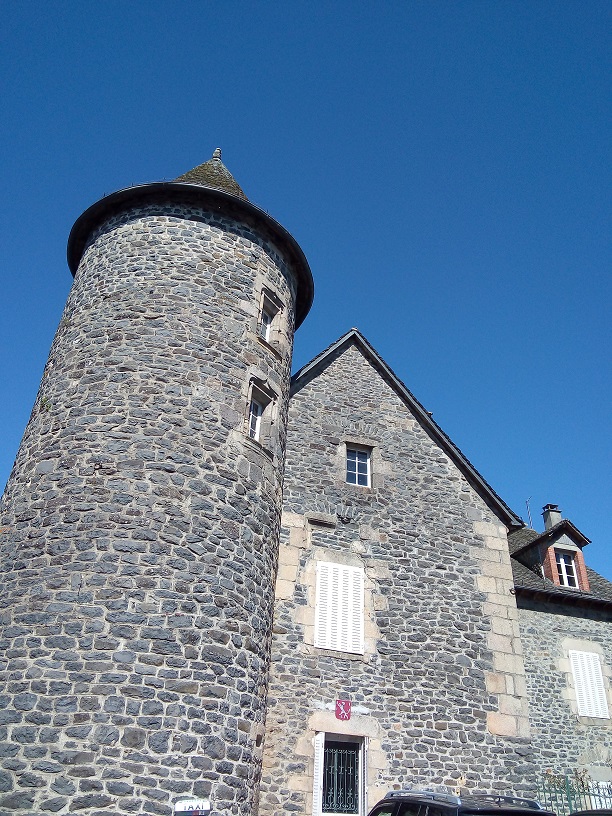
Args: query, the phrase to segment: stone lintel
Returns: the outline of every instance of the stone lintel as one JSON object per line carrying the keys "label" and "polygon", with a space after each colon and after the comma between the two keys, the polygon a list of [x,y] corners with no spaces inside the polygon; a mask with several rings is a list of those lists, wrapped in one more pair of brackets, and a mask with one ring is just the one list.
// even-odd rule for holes
{"label": "stone lintel", "polygon": [[353,715],[349,721],[345,722],[337,719],[333,711],[320,710],[313,713],[310,717],[308,723],[309,728],[313,733],[313,737],[315,732],[325,732],[364,737],[380,738],[380,727],[377,721],[371,717],[366,715]]}

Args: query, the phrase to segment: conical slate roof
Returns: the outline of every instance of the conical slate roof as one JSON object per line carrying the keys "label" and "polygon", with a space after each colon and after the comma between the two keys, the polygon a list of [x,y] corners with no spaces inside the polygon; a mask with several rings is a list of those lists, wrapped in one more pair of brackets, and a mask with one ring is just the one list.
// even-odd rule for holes
{"label": "conical slate roof", "polygon": [[243,200],[248,201],[248,199],[229,171],[221,161],[221,149],[217,148],[214,152],[212,158],[206,162],[194,168],[181,176],[177,177],[176,181],[199,185],[223,191],[233,195]]}

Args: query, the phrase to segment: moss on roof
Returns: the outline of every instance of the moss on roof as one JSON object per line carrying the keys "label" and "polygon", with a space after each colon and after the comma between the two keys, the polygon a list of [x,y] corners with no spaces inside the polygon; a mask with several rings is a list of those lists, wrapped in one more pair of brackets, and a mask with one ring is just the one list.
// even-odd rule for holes
{"label": "moss on roof", "polygon": [[206,162],[194,168],[181,176],[177,177],[176,181],[199,185],[220,190],[235,196],[243,200],[249,201],[245,194],[221,160],[221,151],[218,147],[214,152],[212,158]]}

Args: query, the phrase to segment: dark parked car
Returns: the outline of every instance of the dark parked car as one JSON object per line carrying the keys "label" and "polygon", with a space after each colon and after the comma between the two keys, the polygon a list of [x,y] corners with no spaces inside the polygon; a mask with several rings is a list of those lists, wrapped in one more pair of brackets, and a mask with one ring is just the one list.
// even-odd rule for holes
{"label": "dark parked car", "polygon": [[574,811],[569,816],[612,816],[612,808],[602,808],[600,809],[589,809]]}
{"label": "dark parked car", "polygon": [[500,796],[493,794],[473,794],[459,797],[451,794],[416,790],[390,791],[370,812],[369,816],[537,816],[556,816],[550,811],[543,810],[537,801],[509,796]]}

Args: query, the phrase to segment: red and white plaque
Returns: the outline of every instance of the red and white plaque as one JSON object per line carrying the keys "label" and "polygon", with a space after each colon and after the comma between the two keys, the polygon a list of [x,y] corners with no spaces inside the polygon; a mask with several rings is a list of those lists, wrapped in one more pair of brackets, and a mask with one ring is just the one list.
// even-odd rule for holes
{"label": "red and white plaque", "polygon": [[335,711],[335,715],[337,719],[341,720],[346,721],[350,720],[351,716],[351,701],[347,700],[336,700]]}

